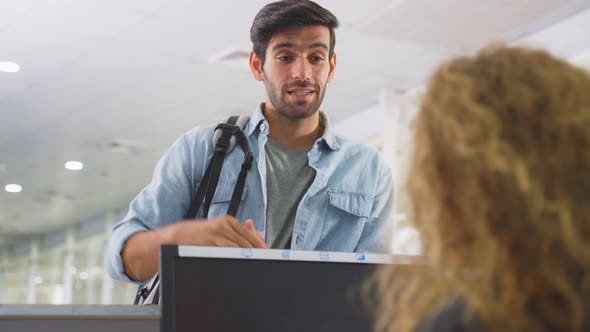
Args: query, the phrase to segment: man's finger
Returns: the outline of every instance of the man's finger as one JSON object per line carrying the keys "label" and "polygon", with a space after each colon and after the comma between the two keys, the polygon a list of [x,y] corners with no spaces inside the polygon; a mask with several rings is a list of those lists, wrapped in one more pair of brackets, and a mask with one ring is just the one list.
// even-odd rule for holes
{"label": "man's finger", "polygon": [[240,235],[244,238],[255,248],[266,248],[266,244],[256,235],[255,231],[249,230],[247,226],[243,225],[233,217],[229,217],[228,220],[230,226]]}
{"label": "man's finger", "polygon": [[249,230],[254,231],[261,240],[261,241],[265,243],[265,247],[266,245],[266,243],[264,241],[264,236],[262,232],[255,229],[254,224],[252,219],[248,219],[245,223],[246,226]]}
{"label": "man's finger", "polygon": [[254,224],[252,219],[248,219],[244,224],[249,230],[253,230],[255,229]]}
{"label": "man's finger", "polygon": [[244,237],[233,228],[234,221],[231,220],[234,219],[236,223],[240,223],[231,216],[227,216],[222,218],[218,221],[220,224],[220,231],[217,235],[223,238],[234,243],[239,247],[252,247],[248,240],[243,238]]}
{"label": "man's finger", "polygon": [[248,248],[252,248],[253,246],[251,243],[240,234],[233,229],[233,227],[230,227],[231,230],[225,234],[223,235],[230,241],[236,243],[239,247]]}
{"label": "man's finger", "polygon": [[226,238],[220,238],[216,241],[215,242],[215,246],[220,247],[240,247],[238,244]]}
{"label": "man's finger", "polygon": [[257,248],[266,248],[266,245],[258,238],[254,235],[254,231],[248,229],[248,226],[242,224],[234,218],[229,219],[229,223],[236,232],[242,237],[249,242],[252,247]]}
{"label": "man's finger", "polygon": [[253,220],[252,219],[248,219],[245,223],[244,225],[250,230],[255,232],[264,243],[264,236],[261,231],[256,230],[254,226]]}
{"label": "man's finger", "polygon": [[264,236],[263,236],[262,232],[259,231],[255,229],[254,223],[252,219],[248,219],[245,223],[245,224],[249,231],[250,231],[255,234],[253,235],[256,237],[257,237],[260,243],[263,247],[261,248],[268,248],[264,240]]}

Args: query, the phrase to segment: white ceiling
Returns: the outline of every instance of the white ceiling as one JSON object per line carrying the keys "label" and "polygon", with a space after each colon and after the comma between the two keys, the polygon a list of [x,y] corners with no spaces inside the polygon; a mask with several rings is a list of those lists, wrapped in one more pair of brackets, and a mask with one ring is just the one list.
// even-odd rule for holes
{"label": "white ceiling", "polygon": [[[249,50],[248,30],[254,15],[268,1],[256,0],[243,1],[145,0],[0,0],[0,61],[13,61],[20,65],[22,71],[12,74],[0,72],[0,188],[9,183],[21,183],[24,191],[16,195],[0,191],[0,245],[15,241],[21,237],[57,228],[93,217],[108,209],[123,207],[148,182],[155,163],[176,137],[195,125],[213,123],[228,114],[251,112],[264,97],[263,87],[246,70],[208,61],[213,56],[231,48]],[[588,0],[506,0],[483,1],[461,0],[396,0],[348,1],[326,0],[318,2],[332,10],[342,22],[337,34],[338,67],[335,82],[330,85],[323,107],[335,122],[375,105],[381,88],[405,90],[419,86],[438,62],[454,54],[469,52],[491,41],[502,40],[511,42],[562,22],[590,5]],[[67,171],[63,166],[66,160],[82,160],[86,166],[82,172]],[[113,141],[123,144],[123,148],[112,148]]]}

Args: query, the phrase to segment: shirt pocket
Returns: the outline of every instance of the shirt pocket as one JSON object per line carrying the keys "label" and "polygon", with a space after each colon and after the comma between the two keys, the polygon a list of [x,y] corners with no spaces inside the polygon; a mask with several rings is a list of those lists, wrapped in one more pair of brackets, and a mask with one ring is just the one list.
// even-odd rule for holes
{"label": "shirt pocket", "polygon": [[332,249],[341,251],[346,250],[353,250],[360,238],[363,229],[372,209],[374,198],[372,195],[362,193],[333,189],[328,190],[329,201],[328,210],[326,214],[320,239],[328,249]]}
{"label": "shirt pocket", "polygon": [[[213,197],[211,205],[209,211],[208,215],[208,219],[214,218],[226,215],[232,197],[236,182],[236,180],[220,179]],[[241,197],[240,208],[247,194],[248,187],[245,186]]]}

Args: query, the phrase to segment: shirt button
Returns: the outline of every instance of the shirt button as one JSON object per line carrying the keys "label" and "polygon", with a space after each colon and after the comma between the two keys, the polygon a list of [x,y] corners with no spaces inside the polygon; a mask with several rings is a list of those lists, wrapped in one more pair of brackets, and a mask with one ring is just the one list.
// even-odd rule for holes
{"label": "shirt button", "polygon": [[262,123],[260,126],[260,130],[264,132],[265,131],[267,127],[265,123]]}

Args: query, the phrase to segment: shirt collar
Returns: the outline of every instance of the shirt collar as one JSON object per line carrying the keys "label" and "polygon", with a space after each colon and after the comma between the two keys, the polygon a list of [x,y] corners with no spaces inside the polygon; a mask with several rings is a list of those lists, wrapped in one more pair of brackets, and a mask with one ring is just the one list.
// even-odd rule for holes
{"label": "shirt collar", "polygon": [[[324,131],[323,135],[319,139],[319,141],[323,141],[331,150],[339,150],[340,146],[335,135],[332,130],[328,116],[324,112],[320,111],[320,124],[324,127]],[[263,103],[260,103],[257,107],[255,112],[252,115],[249,122],[247,130],[247,135],[249,136],[253,134],[256,130],[260,128],[261,122],[267,122],[262,111],[262,107]]]}
{"label": "shirt collar", "polygon": [[332,130],[332,126],[328,124],[330,124],[328,117],[324,112],[320,111],[320,123],[324,128],[324,132],[320,140],[323,140],[330,149],[335,151],[340,149],[340,145],[336,138],[336,137]]}
{"label": "shirt collar", "polygon": [[250,119],[247,130],[247,135],[250,136],[258,129],[261,122],[266,121],[262,111],[262,107],[263,103],[260,103],[257,107],[255,112],[254,112],[250,118]]}

